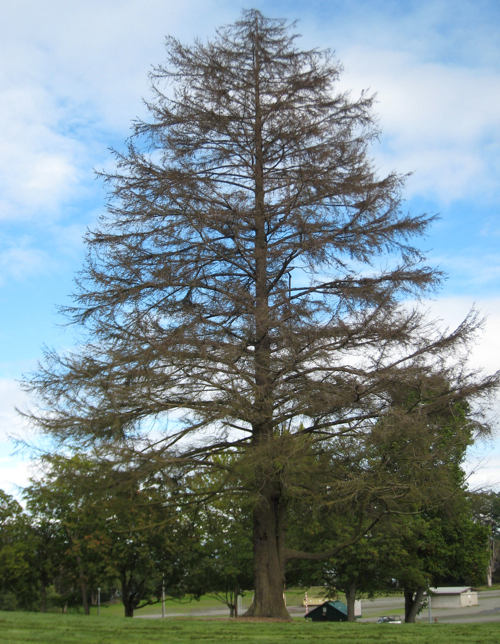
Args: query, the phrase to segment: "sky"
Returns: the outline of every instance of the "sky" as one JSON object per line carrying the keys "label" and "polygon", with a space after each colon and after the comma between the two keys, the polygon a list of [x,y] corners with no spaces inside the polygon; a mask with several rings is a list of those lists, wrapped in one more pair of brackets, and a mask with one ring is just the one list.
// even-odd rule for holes
{"label": "sky", "polygon": [[[404,194],[409,211],[439,214],[440,218],[420,245],[426,252],[429,264],[440,267],[448,276],[433,300],[424,303],[443,326],[456,326],[474,304],[486,317],[485,329],[471,355],[471,365],[489,372],[500,369],[500,67],[500,3],[496,0],[318,0],[256,1],[250,4],[217,0],[4,0],[0,6],[0,488],[16,495],[33,471],[29,454],[16,449],[12,436],[30,437],[15,407],[26,408],[30,403],[18,384],[21,376],[35,369],[45,346],[65,349],[72,345],[72,331],[62,327],[58,307],[70,302],[74,276],[84,259],[83,233],[94,225],[104,207],[105,193],[93,170],[113,168],[109,148],[122,149],[133,119],[146,116],[143,100],[149,97],[148,71],[164,60],[164,36],[171,35],[186,43],[211,37],[217,27],[234,22],[243,8],[257,8],[267,16],[297,20],[303,48],[331,48],[345,69],[338,86],[356,96],[364,89],[377,94],[376,112],[382,135],[371,151],[381,174],[394,170],[409,175]],[[500,432],[473,448],[469,460],[470,486],[500,485]]]}

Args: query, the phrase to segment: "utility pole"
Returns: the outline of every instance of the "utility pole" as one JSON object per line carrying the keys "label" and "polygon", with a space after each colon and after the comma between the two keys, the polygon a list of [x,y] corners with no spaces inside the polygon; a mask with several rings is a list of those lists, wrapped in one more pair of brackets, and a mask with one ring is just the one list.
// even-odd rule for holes
{"label": "utility pole", "polygon": [[98,595],[97,610],[97,614],[99,617],[100,613],[100,586],[98,589]]}

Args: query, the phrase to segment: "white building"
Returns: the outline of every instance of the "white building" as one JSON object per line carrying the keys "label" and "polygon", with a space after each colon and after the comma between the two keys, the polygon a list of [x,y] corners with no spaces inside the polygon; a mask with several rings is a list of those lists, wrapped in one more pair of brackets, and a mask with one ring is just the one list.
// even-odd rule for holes
{"label": "white building", "polygon": [[471,587],[438,587],[436,588],[430,588],[431,598],[431,604],[432,608],[460,608],[478,605],[478,595],[476,591],[473,591]]}

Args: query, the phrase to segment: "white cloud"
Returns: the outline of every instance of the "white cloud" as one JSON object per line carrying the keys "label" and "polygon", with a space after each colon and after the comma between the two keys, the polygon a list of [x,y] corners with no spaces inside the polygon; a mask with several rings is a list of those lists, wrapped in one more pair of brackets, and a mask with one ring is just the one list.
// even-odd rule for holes
{"label": "white cloud", "polygon": [[126,137],[131,119],[145,111],[140,99],[148,94],[147,74],[151,64],[162,61],[164,34],[172,30],[180,34],[190,32],[190,41],[197,29],[203,34],[217,14],[213,9],[218,5],[222,10],[226,3],[197,0],[188,0],[183,3],[161,0],[146,0],[142,2],[109,0],[74,3],[61,0],[48,0],[42,3],[32,0],[3,3],[0,8],[0,189],[0,219],[58,219],[63,204],[82,196],[82,191],[88,191],[94,165],[101,167],[108,154],[107,149],[115,135],[121,141]]}
{"label": "white cloud", "polygon": [[473,368],[483,369],[488,373],[493,373],[500,369],[500,298],[477,298],[465,297],[448,297],[440,298],[435,301],[424,303],[430,307],[431,315],[443,321],[441,326],[446,326],[451,329],[455,328],[463,321],[473,305],[485,319],[483,331],[478,335],[477,341],[471,352],[470,363]]}
{"label": "white cloud", "polygon": [[47,252],[34,248],[18,246],[0,252],[0,284],[8,278],[12,278],[16,280],[22,280],[29,276],[36,274],[39,275],[49,272],[57,266],[57,263]]}
{"label": "white cloud", "polygon": [[500,113],[497,108],[500,101],[500,72],[488,69],[477,70],[450,64],[427,63],[408,53],[395,50],[372,49],[361,46],[344,51],[348,71],[343,84],[355,88],[355,93],[370,87],[377,93],[376,111],[380,114],[380,124],[383,135],[381,153],[377,151],[376,160],[386,172],[395,168],[402,172],[414,172],[407,185],[404,195],[433,197],[445,203],[464,198],[480,198],[483,202],[499,196],[498,180],[500,141]]}
{"label": "white cloud", "polygon": [[469,488],[473,490],[478,489],[491,488],[500,492],[500,443],[492,441],[486,441],[475,445],[469,450],[467,461],[465,465],[465,469],[469,476],[468,481]]}
{"label": "white cloud", "polygon": [[0,488],[20,500],[20,494],[23,488],[29,484],[29,479],[34,473],[35,463],[31,461],[17,459],[10,457],[0,457]]}
{"label": "white cloud", "polygon": [[315,5],[315,10],[304,9],[300,29],[308,46],[333,47],[346,70],[341,79],[342,89],[352,89],[355,96],[364,88],[377,93],[379,102],[374,110],[379,114],[382,133],[382,152],[375,150],[376,160],[384,171],[396,169],[400,172],[414,172],[404,196],[416,195],[437,199],[445,204],[457,199],[472,199],[483,203],[500,197],[498,178],[500,167],[500,114],[497,107],[500,99],[500,42],[497,37],[500,21],[499,4],[494,0],[454,0],[452,9],[449,0],[424,0],[396,3],[386,0],[375,3],[365,0],[356,0],[349,3],[334,2]]}
{"label": "white cloud", "polygon": [[72,196],[78,184],[78,173],[82,163],[90,161],[84,145],[73,137],[59,131],[65,113],[57,106],[54,99],[42,87],[18,87],[0,89],[0,147],[2,151],[0,158],[0,219],[23,219],[35,216],[39,219],[41,214],[50,220],[58,216],[60,203]]}
{"label": "white cloud", "polygon": [[29,405],[29,398],[22,390],[18,382],[12,379],[0,378],[0,489],[19,498],[20,490],[28,484],[28,479],[35,474],[36,460],[30,457],[29,449],[17,448],[12,439],[24,440],[28,443],[33,440],[34,432],[15,409],[26,409]]}

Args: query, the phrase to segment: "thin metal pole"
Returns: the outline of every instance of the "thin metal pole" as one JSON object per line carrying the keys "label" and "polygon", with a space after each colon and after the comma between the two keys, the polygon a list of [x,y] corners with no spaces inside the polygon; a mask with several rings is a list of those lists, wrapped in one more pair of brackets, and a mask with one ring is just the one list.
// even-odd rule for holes
{"label": "thin metal pole", "polygon": [[164,575],[163,573],[162,586],[162,619],[166,618],[165,617],[165,592],[164,579]]}
{"label": "thin metal pole", "polygon": [[100,586],[98,589],[98,599],[97,614],[99,617],[100,613]]}
{"label": "thin metal pole", "polygon": [[429,591],[428,594],[428,609],[429,619],[429,623],[432,623],[432,619],[431,600],[431,596]]}

